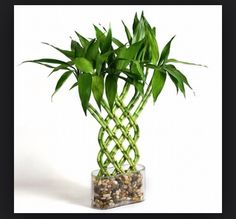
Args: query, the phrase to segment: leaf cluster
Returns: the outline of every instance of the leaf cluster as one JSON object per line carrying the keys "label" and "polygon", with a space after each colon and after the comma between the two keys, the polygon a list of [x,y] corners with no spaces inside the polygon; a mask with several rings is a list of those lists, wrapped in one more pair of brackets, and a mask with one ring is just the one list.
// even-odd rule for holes
{"label": "leaf cluster", "polygon": [[91,39],[83,36],[76,31],[77,40],[71,39],[71,43],[70,49],[66,50],[57,47],[47,43],[43,43],[62,53],[67,59],[67,61],[49,58],[25,61],[26,62],[31,62],[43,65],[51,69],[50,76],[59,70],[63,72],[56,85],[55,90],[52,96],[57,92],[72,74],[75,78],[75,82],[70,89],[77,87],[83,109],[86,115],[87,110],[92,94],[100,110],[101,108],[101,102],[105,95],[111,109],[113,108],[114,102],[117,95],[118,85],[118,81],[122,80],[134,86],[137,93],[143,96],[147,75],[147,69],[153,69],[150,84],[152,87],[152,95],[155,102],[163,88],[168,75],[176,87],[177,91],[180,90],[185,96],[185,85],[191,88],[187,79],[172,63],[192,64],[197,65],[192,63],[182,62],[175,59],[169,59],[171,43],[174,37],[167,43],[160,54],[156,38],[156,32],[155,27],[151,27],[149,23],[142,13],[139,19],[136,12],[133,21],[132,30],[129,29],[123,21],[122,21],[127,38],[127,42],[123,43],[118,39],[113,36],[111,26],[107,30],[94,25],[95,37]]}

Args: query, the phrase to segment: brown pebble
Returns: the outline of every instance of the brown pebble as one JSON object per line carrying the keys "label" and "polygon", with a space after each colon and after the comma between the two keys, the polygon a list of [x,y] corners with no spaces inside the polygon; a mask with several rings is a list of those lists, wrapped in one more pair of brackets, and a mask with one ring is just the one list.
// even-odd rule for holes
{"label": "brown pebble", "polygon": [[95,208],[104,209],[115,207],[123,204],[132,203],[143,201],[144,197],[143,195],[144,193],[143,177],[141,173],[137,172],[133,173],[120,174],[114,177],[108,177],[104,178],[94,177],[92,178],[93,188],[93,200],[92,204]]}

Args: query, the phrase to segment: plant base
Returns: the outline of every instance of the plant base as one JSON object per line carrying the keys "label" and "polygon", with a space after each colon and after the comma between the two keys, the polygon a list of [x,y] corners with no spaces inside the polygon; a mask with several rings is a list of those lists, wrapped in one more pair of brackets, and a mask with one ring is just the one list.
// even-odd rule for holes
{"label": "plant base", "polygon": [[[92,201],[91,203],[92,207],[100,209],[107,209],[116,207],[135,203],[140,202],[144,200],[145,182],[145,167],[141,165],[137,165],[137,171],[128,171],[125,173],[112,176],[101,177],[97,176],[98,170],[92,172]],[[112,167],[109,171],[113,172]]]}

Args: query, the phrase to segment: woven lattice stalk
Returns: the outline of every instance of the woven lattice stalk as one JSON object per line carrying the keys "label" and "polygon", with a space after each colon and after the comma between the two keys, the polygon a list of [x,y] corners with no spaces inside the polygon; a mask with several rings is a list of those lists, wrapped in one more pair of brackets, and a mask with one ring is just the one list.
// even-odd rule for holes
{"label": "woven lattice stalk", "polygon": [[[107,176],[114,175],[120,173],[124,173],[128,171],[136,171],[136,166],[139,160],[139,151],[136,143],[139,137],[139,129],[138,125],[136,121],[139,115],[148,99],[151,94],[151,86],[149,85],[144,95],[136,94],[129,100],[127,105],[123,104],[129,90],[130,86],[127,82],[123,88],[121,94],[116,97],[115,104],[112,111],[106,102],[102,100],[101,104],[107,115],[104,119],[99,112],[91,105],[89,105],[88,110],[96,120],[100,123],[101,127],[99,131],[98,138],[98,142],[100,146],[100,150],[97,157],[97,162],[99,166],[100,170],[98,174],[100,176]],[[108,171],[109,166],[114,168],[114,170],[112,173]],[[109,124],[111,121],[115,124],[114,127],[110,127]],[[128,146],[123,145],[125,141],[128,142]],[[117,115],[118,109],[121,113],[122,111],[121,115]],[[119,158],[115,157],[119,154],[117,153],[122,154]],[[124,163],[127,168],[128,169],[123,169]],[[125,119],[129,124],[124,124]],[[104,136],[106,132],[107,137]],[[112,144],[114,146],[111,148]],[[132,115],[131,109],[133,113]],[[121,134],[117,133],[120,132]]]}

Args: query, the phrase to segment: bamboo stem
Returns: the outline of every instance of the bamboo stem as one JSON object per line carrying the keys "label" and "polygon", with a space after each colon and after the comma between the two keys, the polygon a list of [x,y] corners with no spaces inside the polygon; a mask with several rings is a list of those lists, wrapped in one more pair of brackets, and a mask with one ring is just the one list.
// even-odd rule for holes
{"label": "bamboo stem", "polygon": [[[119,108],[123,110],[123,114],[125,114],[126,118],[130,119],[129,120],[129,124],[130,124],[133,126],[134,130],[134,136],[136,136],[136,138],[134,139],[130,136],[129,132],[130,126],[128,128],[123,126],[120,120],[120,119],[113,115],[109,108],[109,106],[104,102],[106,101],[102,101],[102,105],[107,112],[109,116],[113,119],[116,124],[116,126],[118,126],[122,133],[121,137],[118,140],[121,145],[125,138],[126,139],[128,140],[130,148],[133,149],[135,156],[135,158],[132,165],[130,163],[130,156],[128,160],[125,154],[129,154],[129,152],[131,152],[126,150],[124,156],[123,154],[124,159],[128,161],[130,165],[130,169],[133,170],[137,169],[136,168],[136,161],[138,160],[139,154],[136,143],[136,141],[139,135],[139,130],[137,127],[139,126],[137,126],[132,118],[132,116],[126,110],[122,104],[122,103],[117,97],[116,104],[117,104]],[[120,165],[121,167],[123,166],[121,165]]]}
{"label": "bamboo stem", "polygon": [[[109,159],[106,159],[104,163],[102,164],[103,150],[101,149],[98,154],[97,158],[97,162],[99,166],[102,166],[101,170],[99,171],[98,175],[104,175],[104,172],[103,174],[102,169],[107,169],[107,167],[110,163]],[[120,98],[123,100],[127,94],[130,86],[130,84],[126,83],[125,84],[120,95]],[[105,132],[105,130],[103,128],[102,126],[99,131],[98,137],[99,141],[99,145],[102,140]],[[112,137],[108,135],[108,136],[104,143],[106,145],[108,145],[113,139]],[[117,150],[120,148],[116,147],[117,148],[116,151],[114,149],[110,152],[111,156],[114,156]],[[110,118],[108,114],[106,118],[105,117],[105,122],[108,124],[111,118]],[[115,133],[118,128],[116,125],[112,130],[112,133]],[[116,106],[115,104],[113,111],[113,113],[116,109]],[[123,122],[123,117],[122,120]],[[113,152],[115,151],[115,153]]]}
{"label": "bamboo stem", "polygon": [[[134,95],[128,105],[127,108],[128,111],[132,109],[132,108],[135,104],[139,98],[139,96]],[[116,145],[110,152],[111,156],[114,156],[119,149]],[[137,129],[136,134],[134,137],[135,137],[134,141],[137,141],[139,134],[138,135],[139,131],[138,127],[135,123],[134,128],[136,125]],[[107,158],[103,164],[104,168],[107,168],[110,163],[108,159]],[[125,138],[122,134],[118,139],[121,144],[122,144],[125,139]],[[124,112],[119,118],[121,123],[122,123],[125,118],[126,118]],[[106,143],[108,145],[111,141],[113,139],[109,137],[111,136],[108,136],[105,141],[105,145]],[[103,154],[101,149],[98,154],[98,159],[99,161],[103,158],[102,157]],[[119,126],[117,125],[113,127],[112,132],[115,133],[119,128]],[[132,126],[129,122],[125,128],[125,129],[129,130]],[[99,130],[102,131],[99,136],[102,138],[103,138],[104,133],[102,129]],[[118,104],[116,100],[116,104],[115,106],[116,108],[120,106]],[[119,98],[119,99],[122,103],[122,101],[124,97]],[[102,175],[101,171],[100,170],[99,175]],[[107,118],[109,118],[108,116]]]}
{"label": "bamboo stem", "polygon": [[[88,109],[91,114],[100,124],[114,140],[115,141],[119,144],[117,141],[116,136],[112,134],[108,126],[104,121],[103,119],[94,107],[90,104],[89,105]],[[109,160],[114,166],[117,169],[121,172],[123,172],[122,168],[121,170],[118,164],[110,155],[105,149],[106,149],[102,141],[100,140],[102,139],[98,139],[101,149],[103,149],[104,152]],[[109,175],[110,174],[106,171],[108,170],[103,169],[103,173],[104,172]],[[102,168],[102,166],[99,167]]]}
{"label": "bamboo stem", "polygon": [[[102,108],[106,111],[107,115],[105,119],[103,119],[99,112],[90,104],[89,105],[88,110],[94,118],[98,121],[101,126],[98,137],[98,141],[100,146],[100,150],[98,154],[97,160],[100,170],[98,175],[100,176],[104,175],[105,176],[113,175],[117,173],[124,173],[123,164],[127,161],[129,165],[129,170],[135,170],[137,163],[139,159],[139,152],[136,143],[139,137],[139,130],[138,126],[135,121],[138,117],[143,109],[149,98],[151,94],[151,82],[149,82],[148,86],[140,102],[133,115],[131,115],[131,111],[139,99],[141,95],[135,93],[126,107],[123,102],[129,90],[130,85],[126,82],[120,95],[116,97],[114,106],[112,110],[109,107],[105,100],[101,101]],[[119,149],[123,154],[119,161],[115,160],[115,156]],[[109,173],[108,168],[109,164],[113,164],[114,170],[112,173]],[[107,149],[112,140],[116,145],[110,150]],[[112,119],[115,123],[115,125],[112,129],[109,127],[109,123]],[[129,144],[125,150],[123,144],[125,138]],[[129,122],[125,127],[122,123],[125,118],[127,118]],[[122,113],[118,118],[116,112],[117,109],[121,109]],[[118,139],[116,133],[117,130],[120,130],[122,134]],[[128,154],[133,150],[134,152],[134,158],[132,159]],[[132,137],[129,133],[131,127],[134,131],[134,136]],[[103,140],[105,132],[108,134],[107,139]],[[146,68],[145,79],[146,80],[148,72],[148,68]],[[106,156],[104,162],[103,160],[104,156]]]}
{"label": "bamboo stem", "polygon": [[151,95],[151,82],[150,82],[146,91],[140,103],[135,111],[133,116],[135,120],[137,119],[143,109],[146,104],[148,100]]}

